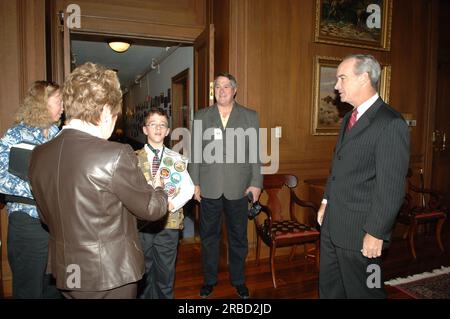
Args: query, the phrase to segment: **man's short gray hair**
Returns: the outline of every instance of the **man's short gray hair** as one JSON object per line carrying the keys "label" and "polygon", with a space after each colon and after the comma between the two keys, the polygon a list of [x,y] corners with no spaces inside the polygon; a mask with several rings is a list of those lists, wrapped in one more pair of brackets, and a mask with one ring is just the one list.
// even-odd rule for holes
{"label": "man's short gray hair", "polygon": [[215,86],[218,78],[221,77],[225,77],[229,79],[231,84],[234,89],[237,89],[237,83],[236,78],[232,75],[226,72],[222,72],[216,75],[214,82],[214,86]]}
{"label": "man's short gray hair", "polygon": [[357,60],[354,66],[354,72],[357,76],[367,72],[368,74],[373,88],[378,91],[378,84],[381,72],[381,67],[379,63],[372,55],[360,54],[355,54],[347,56],[343,60],[353,59]]}

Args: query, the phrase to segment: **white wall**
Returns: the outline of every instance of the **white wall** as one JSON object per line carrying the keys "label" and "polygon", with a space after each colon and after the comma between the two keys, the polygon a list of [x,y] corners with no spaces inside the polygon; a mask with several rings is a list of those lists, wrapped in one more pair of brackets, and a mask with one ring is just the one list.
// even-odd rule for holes
{"label": "white wall", "polygon": [[[190,109],[193,109],[194,92],[193,89],[194,78],[193,61],[193,47],[181,47],[176,50],[161,63],[159,69],[159,74],[157,69],[151,71],[145,77],[141,79],[140,83],[130,88],[130,92],[124,97],[125,115],[131,115],[131,118],[127,118],[127,136],[142,143],[146,143],[146,138],[142,131],[142,116],[146,109],[150,106],[150,102],[145,103],[149,97],[159,96],[162,92],[166,97],[168,89],[171,89],[171,78],[188,68],[189,70],[189,97]],[[143,66],[144,69],[149,66]]]}

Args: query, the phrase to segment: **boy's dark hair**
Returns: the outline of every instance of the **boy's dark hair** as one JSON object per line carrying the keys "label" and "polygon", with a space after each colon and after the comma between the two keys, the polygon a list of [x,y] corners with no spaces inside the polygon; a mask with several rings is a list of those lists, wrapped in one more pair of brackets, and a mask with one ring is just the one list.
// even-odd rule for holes
{"label": "boy's dark hair", "polygon": [[165,117],[168,123],[169,123],[169,117],[166,111],[163,109],[159,107],[152,107],[145,113],[144,120],[144,125],[148,118],[154,114],[159,114],[157,115],[163,116]]}

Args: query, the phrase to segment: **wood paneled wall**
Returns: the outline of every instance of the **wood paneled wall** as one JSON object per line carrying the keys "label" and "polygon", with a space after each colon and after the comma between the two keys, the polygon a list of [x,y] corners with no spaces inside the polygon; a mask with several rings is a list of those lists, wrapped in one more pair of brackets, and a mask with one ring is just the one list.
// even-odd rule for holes
{"label": "wood paneled wall", "polygon": [[214,42],[214,50],[215,54],[214,61],[214,70],[215,74],[222,72],[228,72],[229,68],[230,34],[230,0],[224,0],[220,1],[215,1],[213,5],[213,20],[215,29]]}
{"label": "wood paneled wall", "polygon": [[[33,81],[45,79],[45,0],[9,0],[0,2],[0,40],[1,46],[0,73],[2,77],[0,84],[0,137],[12,125],[16,111],[23,97],[29,86]],[[0,292],[6,295],[11,295],[11,275],[7,259],[6,243],[7,239],[7,212],[5,208],[0,212],[1,244]]]}
{"label": "wood paneled wall", "polygon": [[[412,145],[411,159],[415,165],[423,165],[426,142],[422,139],[427,122],[426,85],[424,78],[428,69],[429,26],[431,1],[422,0],[413,1],[403,0],[395,0],[393,7],[391,51],[384,51],[324,44],[314,42],[315,0],[230,0],[230,49],[227,53],[231,72],[236,74],[239,84],[238,100],[259,112],[262,127],[272,128],[276,126],[282,126],[282,137],[280,141],[280,172],[294,172],[302,179],[325,176],[328,170],[337,136],[315,136],[311,135],[313,94],[313,60],[316,55],[342,58],[349,54],[358,53],[368,53],[374,55],[381,63],[392,65],[392,73],[390,91],[390,104],[400,112],[412,114],[418,125],[411,129]],[[215,20],[216,28],[223,22]]]}
{"label": "wood paneled wall", "polygon": [[1,56],[0,71],[2,75],[2,80],[0,84],[0,134],[2,135],[12,123],[14,119],[14,115],[23,97],[29,86],[33,81],[45,79],[45,0],[36,0],[30,1],[22,0],[0,1],[0,38],[2,45],[0,48]]}
{"label": "wood paneled wall", "polygon": [[69,4],[74,3],[80,6],[81,12],[81,29],[78,31],[141,37],[146,37],[150,36],[155,39],[175,39],[179,41],[184,40],[191,43],[203,30],[206,23],[208,6],[206,0],[155,0],[147,1],[125,0],[98,1],[86,0],[80,0],[75,2],[71,0],[56,0],[56,11],[65,11]]}

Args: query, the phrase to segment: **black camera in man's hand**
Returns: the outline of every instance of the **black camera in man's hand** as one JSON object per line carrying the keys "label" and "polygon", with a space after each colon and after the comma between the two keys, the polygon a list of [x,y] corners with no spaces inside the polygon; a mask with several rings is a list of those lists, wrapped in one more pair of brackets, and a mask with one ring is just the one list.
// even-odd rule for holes
{"label": "black camera in man's hand", "polygon": [[253,202],[253,196],[252,192],[249,192],[248,195],[248,199],[250,204],[251,202],[251,206],[248,211],[248,218],[251,220],[255,218],[260,212],[261,210],[261,206],[259,202],[260,201]]}

